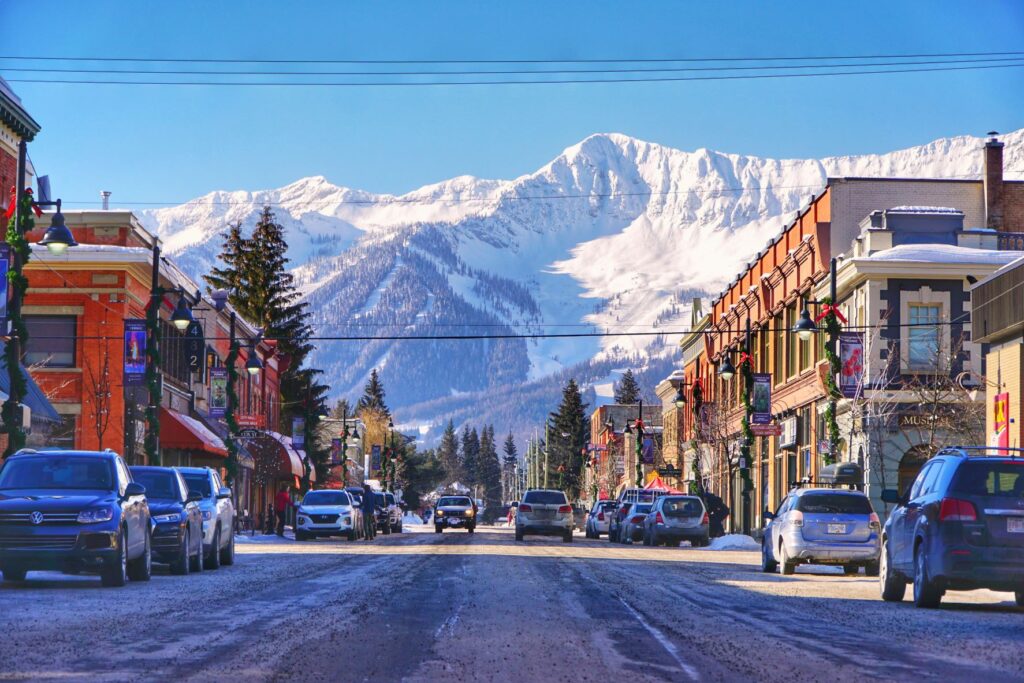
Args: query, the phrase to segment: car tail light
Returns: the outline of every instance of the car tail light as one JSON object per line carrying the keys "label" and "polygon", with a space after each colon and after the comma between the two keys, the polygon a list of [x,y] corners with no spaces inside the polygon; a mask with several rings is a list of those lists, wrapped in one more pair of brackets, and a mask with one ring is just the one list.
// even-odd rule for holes
{"label": "car tail light", "polygon": [[572,512],[572,509],[570,505],[563,505],[558,508],[558,512],[561,513],[568,513]]}
{"label": "car tail light", "polygon": [[876,531],[880,530],[880,519],[876,513],[872,512],[869,518],[869,529]]}
{"label": "car tail light", "polygon": [[975,506],[969,501],[950,498],[946,498],[941,501],[939,515],[939,521],[976,521],[977,517]]}
{"label": "car tail light", "polygon": [[636,515],[631,518],[631,523],[635,524],[639,524],[643,522],[645,518],[643,515]]}
{"label": "car tail light", "polygon": [[532,506],[528,504],[523,504],[521,503],[518,508],[519,511],[524,512],[532,512]]}
{"label": "car tail light", "polygon": [[599,512],[597,519],[600,521],[604,521],[605,519],[605,517],[604,512]]}
{"label": "car tail light", "polygon": [[709,523],[709,516],[707,512],[705,510],[702,520],[702,525],[708,525]]}
{"label": "car tail light", "polygon": [[804,521],[802,512],[798,511],[794,511],[790,514],[789,518],[793,525],[797,527],[801,527],[804,525]]}
{"label": "car tail light", "polygon": [[660,511],[656,513],[655,518],[655,522],[658,524],[664,524],[664,519]]}

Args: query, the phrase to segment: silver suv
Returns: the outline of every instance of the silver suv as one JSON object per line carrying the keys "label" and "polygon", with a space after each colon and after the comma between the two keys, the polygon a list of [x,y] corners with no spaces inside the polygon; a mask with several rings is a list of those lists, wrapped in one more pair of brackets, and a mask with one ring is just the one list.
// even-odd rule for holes
{"label": "silver suv", "polygon": [[235,520],[235,510],[232,500],[231,488],[224,486],[219,474],[213,469],[206,467],[177,467],[191,492],[198,492],[203,497],[199,501],[199,506],[202,512],[203,545],[205,554],[204,569],[216,569],[223,565],[233,565],[235,558],[234,532]]}
{"label": "silver suv", "polygon": [[556,490],[536,489],[527,491],[517,508],[515,534],[516,541],[522,541],[525,534],[536,535],[559,535],[566,544],[572,542],[574,524],[573,511],[563,491]]}

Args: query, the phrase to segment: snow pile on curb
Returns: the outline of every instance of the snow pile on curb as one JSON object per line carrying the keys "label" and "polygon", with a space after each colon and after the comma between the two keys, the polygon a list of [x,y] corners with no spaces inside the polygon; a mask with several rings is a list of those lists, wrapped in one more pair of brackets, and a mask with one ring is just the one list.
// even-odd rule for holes
{"label": "snow pile on curb", "polygon": [[414,513],[410,512],[406,512],[403,517],[403,524],[417,524],[421,525],[425,523],[423,519]]}
{"label": "snow pile on curb", "polygon": [[760,545],[756,540],[749,536],[741,534],[728,534],[724,536],[711,539],[708,549],[720,551],[725,550],[734,550],[755,551],[760,550]]}

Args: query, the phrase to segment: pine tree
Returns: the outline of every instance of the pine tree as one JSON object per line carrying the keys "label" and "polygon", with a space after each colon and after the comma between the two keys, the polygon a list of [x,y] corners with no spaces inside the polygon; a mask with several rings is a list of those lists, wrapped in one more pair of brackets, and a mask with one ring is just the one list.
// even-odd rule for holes
{"label": "pine tree", "polygon": [[445,483],[449,484],[462,478],[462,464],[459,457],[459,446],[457,434],[452,420],[450,419],[441,438],[437,453],[438,458],[445,470]]}
{"label": "pine tree", "polygon": [[558,409],[551,417],[550,468],[555,477],[555,486],[560,484],[572,501],[579,498],[583,475],[584,451],[588,438],[589,427],[585,413],[587,406],[582,400],[580,389],[574,380],[570,379],[564,388],[561,402]]}
{"label": "pine tree", "polygon": [[504,455],[503,462],[502,473],[504,485],[504,496],[506,500],[512,500],[515,489],[515,485],[516,467],[518,463],[518,454],[514,439],[513,433],[510,429],[503,446],[503,451]]}
{"label": "pine tree", "polygon": [[352,417],[352,412],[347,400],[343,398],[337,400],[334,407],[331,411],[331,417],[334,419],[343,419]]}
{"label": "pine tree", "polygon": [[631,369],[627,369],[623,375],[621,381],[614,384],[614,400],[616,404],[625,405],[631,405],[639,403],[641,399],[641,391]]}
{"label": "pine tree", "polygon": [[241,300],[234,294],[241,291],[245,285],[244,274],[250,271],[251,252],[242,234],[242,226],[241,221],[228,226],[219,258],[225,267],[214,267],[204,278],[210,288],[224,290],[229,293],[229,301],[236,309]]}
{"label": "pine tree", "polygon": [[480,440],[480,446],[479,465],[480,479],[479,483],[486,508],[489,512],[488,521],[493,520],[494,515],[500,506],[502,498],[501,477],[501,468],[496,447],[495,436],[493,425],[485,425]]}
{"label": "pine tree", "polygon": [[371,372],[370,376],[364,388],[363,396],[359,399],[358,406],[360,410],[370,409],[381,413],[386,416],[390,416],[390,412],[385,401],[385,391],[379,377],[378,371],[375,367]]}
{"label": "pine tree", "polygon": [[462,440],[462,464],[464,480],[462,483],[475,492],[476,485],[480,483],[480,442],[479,435],[475,427],[471,429],[467,426],[463,429]]}

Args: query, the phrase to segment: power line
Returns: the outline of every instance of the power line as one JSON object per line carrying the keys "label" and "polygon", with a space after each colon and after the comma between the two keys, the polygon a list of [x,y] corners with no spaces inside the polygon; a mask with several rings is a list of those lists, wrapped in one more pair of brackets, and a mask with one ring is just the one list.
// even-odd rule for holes
{"label": "power line", "polygon": [[854,55],[758,56],[675,57],[671,58],[549,58],[527,59],[298,59],[188,58],[168,58],[107,56],[1,55],[0,59],[31,61],[97,62],[180,63],[247,64],[578,64],[601,63],[682,63],[715,62],[786,61],[937,58],[942,57],[967,57],[1024,55],[1024,51],[987,51],[983,52],[908,53]]}
{"label": "power line", "polygon": [[863,67],[931,65],[1021,61],[1022,57],[998,57],[974,59],[945,59],[941,60],[870,62],[854,64],[803,64],[727,66],[600,68],[596,69],[563,68],[542,70],[535,69],[463,70],[369,71],[264,71],[208,70],[134,69],[47,68],[27,67],[8,67],[3,71],[23,73],[51,73],[125,75],[198,75],[269,76],[416,76],[503,75],[586,74],[702,72],[769,70],[824,69]]}
{"label": "power line", "polygon": [[253,87],[423,87],[448,86],[529,85],[608,84],[708,81],[813,78],[841,76],[870,75],[1020,68],[1023,64],[998,64],[994,65],[948,66],[902,69],[876,69],[807,73],[759,74],[598,79],[491,80],[417,81],[364,81],[300,82],[226,81],[160,81],[77,79],[47,79],[15,78],[6,80],[13,83],[101,85]]}

